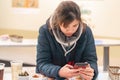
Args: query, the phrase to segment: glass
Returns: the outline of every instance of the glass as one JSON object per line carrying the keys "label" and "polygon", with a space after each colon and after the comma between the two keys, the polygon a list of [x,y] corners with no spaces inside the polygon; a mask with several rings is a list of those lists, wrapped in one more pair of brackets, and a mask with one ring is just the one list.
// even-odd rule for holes
{"label": "glass", "polygon": [[4,73],[4,69],[5,65],[4,63],[0,63],[0,80],[3,80]]}
{"label": "glass", "polygon": [[18,77],[19,73],[23,72],[22,71],[22,63],[23,65],[22,61],[11,61],[10,64],[11,62],[11,66],[12,76],[12,80],[18,80]]}

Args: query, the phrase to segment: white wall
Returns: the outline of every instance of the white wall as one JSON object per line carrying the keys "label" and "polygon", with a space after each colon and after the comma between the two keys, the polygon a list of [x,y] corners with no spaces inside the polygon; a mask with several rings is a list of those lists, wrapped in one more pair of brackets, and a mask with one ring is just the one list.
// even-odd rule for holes
{"label": "white wall", "polygon": [[[10,29],[8,28],[16,29],[31,30],[38,30],[40,26],[44,23],[45,23],[46,20],[51,14],[58,3],[60,1],[56,0],[50,0],[52,1],[46,0],[39,0],[39,8],[35,9],[37,8],[32,9],[34,8],[27,9],[26,7],[26,9],[22,8],[12,8],[12,0],[0,0],[0,28],[6,28]],[[54,5],[53,3],[54,1]]]}
{"label": "white wall", "polygon": [[[39,8],[37,9],[16,9],[11,7],[12,0],[0,0],[0,28],[8,28],[18,29],[29,30],[33,30],[37,31],[42,24],[45,23],[46,19],[50,16],[56,7],[62,0],[39,0]],[[120,4],[119,6],[120,0],[87,0],[73,0],[82,7],[87,9],[91,10],[91,13],[88,18],[90,18],[92,22],[90,23],[93,25],[92,28],[94,35],[103,36],[112,37],[116,37],[120,38],[120,19]]]}

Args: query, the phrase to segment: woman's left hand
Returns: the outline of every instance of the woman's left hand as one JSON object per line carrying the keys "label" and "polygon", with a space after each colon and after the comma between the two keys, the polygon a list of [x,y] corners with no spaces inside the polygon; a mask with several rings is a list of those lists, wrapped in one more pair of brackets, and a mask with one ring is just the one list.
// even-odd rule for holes
{"label": "woman's left hand", "polygon": [[89,64],[88,65],[84,70],[84,68],[80,70],[80,74],[81,76],[82,77],[86,80],[92,80],[94,75],[94,69],[91,68]]}

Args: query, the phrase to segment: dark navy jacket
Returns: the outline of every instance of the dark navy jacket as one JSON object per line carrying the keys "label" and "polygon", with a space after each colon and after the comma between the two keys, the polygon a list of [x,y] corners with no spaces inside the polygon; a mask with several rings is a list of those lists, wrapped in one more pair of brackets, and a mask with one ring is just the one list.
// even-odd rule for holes
{"label": "dark navy jacket", "polygon": [[49,29],[47,24],[46,24],[42,26],[41,25],[39,32],[37,48],[37,59],[36,63],[37,61],[36,71],[37,73],[41,73],[49,77],[57,78],[55,79],[57,80],[61,80],[64,78],[59,77],[58,73],[60,68],[66,64],[68,63],[72,63],[73,64],[77,62],[88,62],[90,65],[94,70],[95,75],[94,76],[93,80],[95,80],[98,74],[97,61],[96,50],[93,36],[90,28],[86,26],[86,28],[84,32],[82,34],[80,38],[77,42],[77,44],[75,48],[69,53],[65,56],[64,55],[64,51],[61,46],[55,39],[53,35],[53,34],[50,33]]}

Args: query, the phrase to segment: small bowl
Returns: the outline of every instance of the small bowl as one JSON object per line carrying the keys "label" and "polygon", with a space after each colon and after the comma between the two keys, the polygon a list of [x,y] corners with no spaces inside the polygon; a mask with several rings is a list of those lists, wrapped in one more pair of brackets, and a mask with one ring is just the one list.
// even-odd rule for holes
{"label": "small bowl", "polygon": [[18,80],[29,80],[29,76],[18,76]]}
{"label": "small bowl", "polygon": [[22,42],[23,36],[15,35],[9,35],[11,41],[16,42]]}
{"label": "small bowl", "polygon": [[47,77],[42,78],[38,77],[40,78],[32,78],[29,80],[48,80]]}
{"label": "small bowl", "polygon": [[48,80],[48,78],[40,74],[35,74],[35,76],[34,74],[30,80]]}

